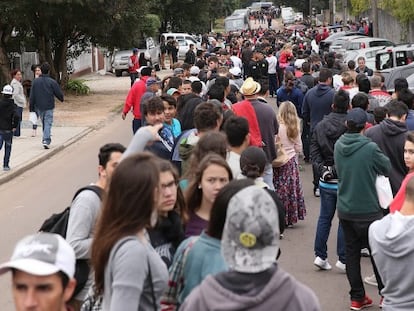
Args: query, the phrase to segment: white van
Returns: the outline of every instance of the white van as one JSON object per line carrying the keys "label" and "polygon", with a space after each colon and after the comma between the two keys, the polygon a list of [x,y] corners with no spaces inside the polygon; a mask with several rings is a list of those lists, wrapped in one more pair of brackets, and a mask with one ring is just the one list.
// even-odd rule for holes
{"label": "white van", "polygon": [[176,40],[179,46],[178,58],[181,59],[185,59],[185,55],[186,53],[189,49],[190,44],[194,44],[195,47],[199,47],[199,43],[196,41],[195,37],[187,33],[164,33],[160,35],[163,37],[165,41],[166,42],[171,39],[172,39]]}

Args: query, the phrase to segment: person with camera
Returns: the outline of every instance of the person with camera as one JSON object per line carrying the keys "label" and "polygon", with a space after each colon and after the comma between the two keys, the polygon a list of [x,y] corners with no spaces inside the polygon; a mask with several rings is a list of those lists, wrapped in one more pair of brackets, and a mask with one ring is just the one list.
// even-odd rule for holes
{"label": "person with camera", "polygon": [[[338,182],[334,160],[334,147],[335,143],[346,130],[345,119],[350,106],[348,91],[340,90],[335,94],[332,106],[332,112],[326,116],[318,123],[313,132],[310,147],[310,154],[319,174],[320,204],[320,214],[318,219],[314,247],[315,256],[314,265],[323,270],[329,270],[332,268],[328,261],[327,244],[332,223],[336,210]],[[339,259],[336,263],[336,267],[345,272],[345,244],[343,232],[341,225],[338,225],[337,242],[337,254]]]}

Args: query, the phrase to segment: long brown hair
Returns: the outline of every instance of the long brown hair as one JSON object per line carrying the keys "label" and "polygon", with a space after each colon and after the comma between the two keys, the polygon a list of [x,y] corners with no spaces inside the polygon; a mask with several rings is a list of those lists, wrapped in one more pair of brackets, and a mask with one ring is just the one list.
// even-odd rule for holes
{"label": "long brown hair", "polygon": [[[172,174],[175,182],[178,186],[179,180],[179,175],[176,168],[174,166],[171,162],[166,160],[160,159],[158,159],[159,169],[160,169],[160,173],[169,172]],[[174,210],[181,216],[181,219],[183,216],[183,212],[185,209],[185,201],[183,193],[180,187],[177,187],[177,191],[176,202],[174,206]]]}
{"label": "long brown hair", "polygon": [[104,274],[111,250],[117,241],[128,235],[136,235],[137,233],[150,225],[151,217],[153,211],[155,207],[155,191],[158,187],[159,179],[159,170],[157,161],[155,156],[149,153],[139,153],[130,156],[123,160],[115,170],[111,178],[108,194],[104,200],[102,210],[96,226],[92,248],[91,262],[95,272],[95,284],[98,292],[102,294],[104,287]]}
{"label": "long brown hair", "polygon": [[203,135],[195,146],[191,154],[189,166],[184,176],[191,181],[194,176],[195,172],[201,161],[208,153],[215,153],[219,155],[224,159],[226,159],[227,153],[227,138],[223,133],[214,131],[209,131]]}
{"label": "long brown hair", "polygon": [[186,205],[186,211],[184,216],[184,220],[188,221],[190,213],[196,212],[199,208],[201,204],[203,194],[202,190],[199,186],[201,182],[204,171],[211,165],[217,165],[222,167],[226,169],[229,177],[229,181],[231,181],[233,177],[232,172],[229,166],[224,158],[219,155],[215,153],[209,153],[202,159],[196,171],[195,172],[194,177],[190,183],[188,188],[185,193]]}

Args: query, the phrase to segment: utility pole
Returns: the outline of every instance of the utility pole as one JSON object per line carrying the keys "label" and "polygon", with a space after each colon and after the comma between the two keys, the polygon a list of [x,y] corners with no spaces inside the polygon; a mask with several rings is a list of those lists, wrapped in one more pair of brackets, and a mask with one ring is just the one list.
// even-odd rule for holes
{"label": "utility pole", "polygon": [[378,5],[377,0],[371,0],[372,16],[373,35],[375,37],[379,37],[378,20]]}

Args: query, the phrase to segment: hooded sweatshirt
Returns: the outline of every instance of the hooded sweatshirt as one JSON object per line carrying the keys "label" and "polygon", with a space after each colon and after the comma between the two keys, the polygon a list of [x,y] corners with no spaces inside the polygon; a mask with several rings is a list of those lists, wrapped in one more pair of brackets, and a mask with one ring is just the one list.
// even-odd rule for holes
{"label": "hooded sweatshirt", "polygon": [[323,84],[318,84],[307,92],[304,98],[302,106],[302,115],[305,122],[310,122],[311,132],[315,128],[316,124],[322,120],[324,116],[331,112],[331,105],[332,105],[335,92],[333,88],[329,85]]}
{"label": "hooded sweatshirt", "polygon": [[313,163],[317,168],[320,177],[322,175],[328,166],[334,166],[334,145],[341,135],[346,132],[346,124],[345,126],[346,113],[341,113],[333,112],[323,118],[315,128],[311,139],[310,152]]}
{"label": "hooded sweatshirt", "polygon": [[205,310],[245,310],[266,311],[270,310],[277,311],[302,311],[300,310],[312,311],[321,310],[318,300],[313,292],[307,287],[299,282],[275,264],[274,266],[263,272],[254,274],[247,274],[234,271],[224,272],[214,276],[209,276],[196,288],[191,293],[180,308],[181,311],[192,310],[204,311]]}
{"label": "hooded sweatshirt", "polygon": [[334,148],[334,160],[338,177],[338,197],[337,206],[339,218],[352,221],[372,221],[382,218],[383,214],[378,199],[375,184],[377,175],[383,175],[388,176],[391,167],[390,160],[381,151],[377,145],[368,138],[358,133],[345,133],[337,141]]}
{"label": "hooded sweatshirt", "polygon": [[391,186],[394,197],[399,190],[402,181],[408,172],[404,159],[404,147],[407,134],[408,131],[405,123],[389,119],[384,119],[381,123],[366,130],[365,135],[370,138],[378,145],[385,155],[387,155],[391,162],[391,170],[389,176]]}
{"label": "hooded sweatshirt", "polygon": [[371,248],[372,255],[374,259],[379,273],[385,286],[381,292],[384,297],[383,306],[383,310],[403,311],[414,310],[414,279],[411,272],[414,259],[414,216],[405,216],[398,212],[386,216],[382,219],[371,224],[369,231],[369,241]]}

